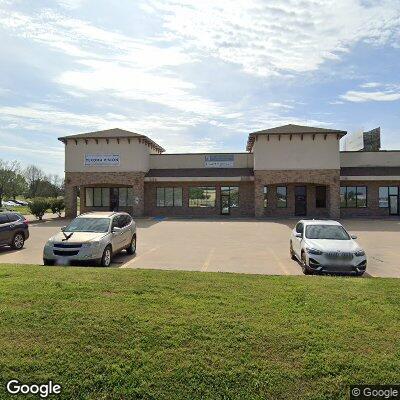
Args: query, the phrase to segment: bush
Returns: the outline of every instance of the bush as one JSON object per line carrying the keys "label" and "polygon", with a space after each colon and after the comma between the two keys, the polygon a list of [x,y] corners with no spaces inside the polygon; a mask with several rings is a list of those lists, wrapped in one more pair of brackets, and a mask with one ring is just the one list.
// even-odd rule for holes
{"label": "bush", "polygon": [[60,218],[62,212],[65,208],[64,198],[56,198],[50,200],[50,208],[53,213],[58,215]]}
{"label": "bush", "polygon": [[40,220],[42,220],[44,214],[50,206],[50,203],[48,199],[44,198],[35,198],[29,203],[29,208],[31,212],[34,216]]}

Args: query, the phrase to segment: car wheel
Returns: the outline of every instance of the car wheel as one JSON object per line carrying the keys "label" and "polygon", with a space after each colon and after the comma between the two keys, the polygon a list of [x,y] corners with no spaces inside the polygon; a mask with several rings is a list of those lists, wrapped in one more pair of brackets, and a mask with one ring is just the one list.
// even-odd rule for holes
{"label": "car wheel", "polygon": [[132,238],[131,242],[128,248],[126,249],[128,254],[132,255],[136,253],[136,236],[135,234]]}
{"label": "car wheel", "polygon": [[301,256],[301,264],[302,270],[305,275],[309,275],[313,273],[312,272],[308,267],[306,261],[306,257],[304,251]]}
{"label": "car wheel", "polygon": [[292,260],[297,260],[297,259],[294,252],[292,245],[292,242],[290,242],[290,256]]}
{"label": "car wheel", "polygon": [[112,255],[112,253],[111,246],[109,245],[104,249],[102,257],[100,261],[100,265],[103,267],[109,267],[111,263]]}
{"label": "car wheel", "polygon": [[14,249],[19,250],[23,248],[25,239],[23,234],[22,233],[16,233],[14,237],[11,246]]}
{"label": "car wheel", "polygon": [[53,260],[43,259],[43,265],[46,266],[50,266],[54,265],[54,261]]}

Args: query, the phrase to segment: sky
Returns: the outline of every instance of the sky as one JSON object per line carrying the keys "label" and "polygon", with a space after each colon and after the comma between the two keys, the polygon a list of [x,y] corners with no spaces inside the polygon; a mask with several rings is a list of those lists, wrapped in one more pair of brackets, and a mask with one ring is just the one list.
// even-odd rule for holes
{"label": "sky", "polygon": [[253,131],[291,123],[345,130],[352,132],[382,127],[382,148],[400,150],[400,0],[121,0],[112,2],[100,0],[44,0],[26,1],[0,0],[0,159],[20,161],[23,165],[36,164],[48,173],[64,174],[64,145],[56,139],[61,136],[117,127],[149,136],[171,153],[244,151],[248,134]]}

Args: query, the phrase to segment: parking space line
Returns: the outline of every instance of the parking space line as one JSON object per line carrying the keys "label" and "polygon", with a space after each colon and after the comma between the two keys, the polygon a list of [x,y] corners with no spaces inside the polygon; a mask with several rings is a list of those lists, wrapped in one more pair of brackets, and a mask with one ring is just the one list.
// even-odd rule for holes
{"label": "parking space line", "polygon": [[212,248],[209,252],[209,253],[201,269],[201,271],[206,271],[208,269],[213,253],[214,255],[215,249],[216,248]]}
{"label": "parking space line", "polygon": [[276,261],[284,273],[285,275],[289,275],[289,272],[281,261],[277,256],[275,252],[270,248],[269,249],[269,250],[273,257]]}
{"label": "parking space line", "polygon": [[134,259],[130,261],[124,265],[119,268],[127,268],[132,264],[139,260],[140,259],[144,256],[149,254],[157,250],[160,246],[158,246],[151,249],[146,252],[142,253],[134,258]]}

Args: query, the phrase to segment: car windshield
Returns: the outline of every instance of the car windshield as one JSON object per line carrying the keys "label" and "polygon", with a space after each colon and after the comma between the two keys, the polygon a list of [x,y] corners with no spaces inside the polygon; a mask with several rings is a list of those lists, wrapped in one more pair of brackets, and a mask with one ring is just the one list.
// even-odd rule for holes
{"label": "car windshield", "polygon": [[306,227],[305,235],[307,239],[313,239],[348,240],[351,238],[342,226],[334,225],[310,225]]}
{"label": "car windshield", "polygon": [[110,223],[110,218],[88,218],[77,218],[72,221],[65,229],[66,232],[87,232],[104,233],[108,231]]}

